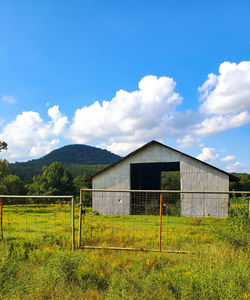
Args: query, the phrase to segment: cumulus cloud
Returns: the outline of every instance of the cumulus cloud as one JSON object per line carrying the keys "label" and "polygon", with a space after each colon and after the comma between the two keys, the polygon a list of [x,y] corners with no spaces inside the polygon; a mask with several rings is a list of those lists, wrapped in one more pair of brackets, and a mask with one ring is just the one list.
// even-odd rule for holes
{"label": "cumulus cloud", "polygon": [[30,156],[35,157],[41,156],[50,152],[55,149],[58,145],[60,141],[58,140],[60,139],[52,139],[50,142],[46,141],[37,142],[32,148],[31,146],[30,152]]}
{"label": "cumulus cloud", "polygon": [[172,78],[167,77],[145,76],[139,83],[139,89],[133,92],[129,92],[122,90],[118,91],[115,96],[111,101],[96,102],[90,106],[86,106],[76,110],[73,122],[69,131],[69,136],[75,143],[85,143],[93,141],[100,141],[100,144],[105,143],[107,148],[112,149],[131,148],[129,144],[133,143],[134,145],[139,144],[143,141],[155,138],[159,138],[173,134],[174,120],[177,106],[181,104],[182,98],[179,94],[175,92],[175,88],[176,84]]}
{"label": "cumulus cloud", "polygon": [[212,73],[208,75],[208,79],[197,89],[200,93],[200,100],[202,102],[197,113],[199,116],[199,121],[192,126],[188,128],[188,133],[184,134],[184,137],[178,139],[177,141],[181,147],[186,147],[198,145],[203,137],[212,136],[233,128],[237,128],[245,125],[250,122],[250,61],[245,61],[238,64],[234,63],[225,62],[220,65],[218,75]]}
{"label": "cumulus cloud", "polygon": [[47,153],[59,144],[60,138],[65,138],[76,143],[87,143],[107,149],[118,154],[124,155],[153,139],[160,140],[167,144],[168,139],[175,139],[181,148],[196,146],[203,148],[198,158],[210,162],[217,158],[218,154],[216,154],[213,148],[204,147],[202,138],[221,133],[232,128],[237,128],[250,123],[250,61],[237,64],[225,62],[220,65],[218,75],[213,73],[209,74],[207,79],[198,89],[200,93],[199,111],[186,110],[181,112],[179,108],[183,99],[176,91],[176,84],[173,78],[165,77],[147,76],[141,79],[136,90],[130,92],[120,89],[110,101],[97,101],[90,105],[76,109],[73,119],[70,123],[67,117],[60,112],[58,104],[49,108],[48,113],[50,120],[45,122],[37,112],[24,112],[16,117],[16,119],[5,126],[0,134],[0,140],[8,141],[10,155],[20,157],[35,157]]}
{"label": "cumulus cloud", "polygon": [[56,105],[48,109],[48,114],[51,118],[52,120],[49,124],[52,128],[52,133],[57,136],[60,135],[62,135],[65,129],[65,127],[68,122],[68,118],[65,116],[63,116],[59,110],[59,106],[57,105]]}
{"label": "cumulus cloud", "polygon": [[137,149],[142,146],[143,146],[144,143],[128,142],[121,142],[115,143],[116,142],[109,144],[110,145],[103,143],[98,145],[98,147],[102,149],[106,149],[114,153],[120,154],[121,155],[125,155]]}
{"label": "cumulus cloud", "polygon": [[208,74],[208,79],[204,82],[202,86],[198,88],[198,90],[200,93],[200,101],[208,98],[210,94],[215,88],[215,87],[218,83],[218,76],[214,75],[216,74],[210,73],[212,74]]}
{"label": "cumulus cloud", "polygon": [[49,122],[45,122],[38,113],[33,111],[29,111],[23,112],[17,116],[15,120],[9,123],[5,126],[0,134],[0,140],[5,140],[8,144],[8,154],[10,159],[25,158],[29,158],[38,156],[43,155],[47,153],[56,148],[59,143],[59,139],[55,139],[54,137],[62,134],[68,121],[66,117],[62,116],[57,105],[49,109],[48,113],[51,119]]}
{"label": "cumulus cloud", "polygon": [[200,107],[201,112],[205,114],[233,114],[250,109],[250,61],[244,61],[238,64],[227,62],[222,63],[219,68],[219,75],[209,74],[208,79],[204,83],[199,89],[201,93],[201,99],[204,99],[204,103]]}
{"label": "cumulus cloud", "polygon": [[17,103],[17,99],[13,96],[9,95],[6,95],[6,94],[2,96],[2,101],[7,102],[5,103],[13,104]]}
{"label": "cumulus cloud", "polygon": [[199,145],[197,146],[201,147],[205,146],[201,143],[201,139],[195,136],[195,135],[188,134],[182,138],[177,139],[177,143],[179,144],[179,147],[185,149],[183,148],[188,148],[193,146],[195,145]]}
{"label": "cumulus cloud", "polygon": [[234,160],[236,157],[233,155],[228,155],[224,157],[220,160],[226,162]]}
{"label": "cumulus cloud", "polygon": [[250,114],[245,111],[235,115],[223,115],[217,116],[217,115],[210,118],[207,118],[200,123],[195,126],[193,133],[198,136],[203,137],[207,136],[211,136],[232,128],[236,128],[246,124],[250,122]]}
{"label": "cumulus cloud", "polygon": [[197,159],[208,162],[212,162],[220,155],[217,153],[215,153],[215,149],[214,148],[206,147],[202,149],[202,153],[197,156]]}
{"label": "cumulus cloud", "polygon": [[231,173],[232,172],[244,172],[248,171],[246,169],[246,165],[239,162],[235,162],[235,163],[226,167],[226,170]]}

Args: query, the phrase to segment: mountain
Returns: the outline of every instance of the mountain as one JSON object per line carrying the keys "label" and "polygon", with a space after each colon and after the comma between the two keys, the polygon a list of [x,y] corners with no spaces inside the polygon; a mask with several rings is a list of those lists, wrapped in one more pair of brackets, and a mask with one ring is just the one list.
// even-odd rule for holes
{"label": "mountain", "polygon": [[63,164],[110,164],[116,161],[121,158],[121,157],[109,151],[91,146],[75,144],[76,145],[69,145],[65,146],[53,151],[39,159],[32,160],[31,162],[40,162],[43,164],[50,164],[55,161],[59,161]]}
{"label": "mountain", "polygon": [[60,162],[69,169],[72,173],[74,177],[82,174],[91,175],[96,172],[108,165],[113,163],[120,159],[121,157],[109,151],[98,148],[92,146],[75,144],[76,145],[68,145],[55,150],[44,156],[38,159],[31,160],[26,162],[16,162],[9,165],[11,174],[17,175],[26,182],[31,182],[34,175],[41,174],[41,169],[43,165],[48,165],[56,161]]}

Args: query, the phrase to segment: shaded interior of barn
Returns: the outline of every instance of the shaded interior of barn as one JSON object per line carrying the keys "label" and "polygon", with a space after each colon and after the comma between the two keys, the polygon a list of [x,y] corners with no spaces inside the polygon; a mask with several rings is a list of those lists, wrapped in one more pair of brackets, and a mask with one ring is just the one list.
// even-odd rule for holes
{"label": "shaded interior of barn", "polygon": [[[130,178],[131,190],[180,190],[180,162],[163,162],[159,163],[138,163],[130,164]],[[140,214],[159,214],[160,204],[160,193],[131,193],[130,208],[130,213],[135,215]],[[163,214],[171,214],[172,211],[174,215],[179,215],[180,211],[180,194],[169,193],[164,195],[163,202]],[[173,175],[175,176],[175,185],[169,184]]]}

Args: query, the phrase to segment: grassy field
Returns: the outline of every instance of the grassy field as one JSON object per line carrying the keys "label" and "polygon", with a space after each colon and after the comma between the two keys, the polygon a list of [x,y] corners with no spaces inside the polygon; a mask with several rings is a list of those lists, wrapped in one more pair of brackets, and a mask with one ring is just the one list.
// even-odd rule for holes
{"label": "grassy field", "polygon": [[[70,205],[51,204],[46,206],[30,204],[27,208],[21,205],[4,206],[3,218],[4,240],[0,242],[0,299],[249,299],[249,270],[248,233],[249,219],[246,213],[246,207],[235,208],[229,218],[225,220],[213,219],[205,219],[163,216],[162,237],[162,250],[188,250],[186,254],[117,251],[103,250],[77,250],[71,253],[71,212]],[[158,249],[159,221],[159,216],[105,216],[93,214],[87,211],[84,217],[82,241],[83,245],[113,246]],[[78,218],[76,210],[75,222]]]}

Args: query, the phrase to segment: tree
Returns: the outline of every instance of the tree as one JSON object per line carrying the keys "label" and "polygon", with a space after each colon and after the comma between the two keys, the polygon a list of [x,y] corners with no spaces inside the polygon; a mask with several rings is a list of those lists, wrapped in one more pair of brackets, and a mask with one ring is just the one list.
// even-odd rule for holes
{"label": "tree", "polygon": [[85,174],[81,175],[80,175],[76,177],[75,177],[73,181],[75,189],[76,189],[76,194],[80,194],[79,193],[80,188],[91,188],[91,181],[88,181],[87,178],[88,176]]}
{"label": "tree", "polygon": [[28,185],[29,194],[42,195],[74,195],[74,190],[73,179],[72,175],[60,162],[55,162],[50,165],[42,167],[42,175],[38,175],[33,177],[33,183]]}
{"label": "tree", "polygon": [[13,195],[24,195],[26,191],[25,192],[24,183],[18,176],[14,175],[8,175],[3,179],[3,183],[6,188],[6,194]]}
{"label": "tree", "polygon": [[[79,196],[79,192],[81,188],[91,188],[91,182],[87,180],[87,178],[86,174],[82,174],[84,175],[80,175],[75,178],[74,179],[73,181],[75,189],[75,194],[78,198]],[[83,205],[87,207],[91,207],[92,203],[92,199],[91,192],[84,192],[83,195],[82,202],[83,200]]]}
{"label": "tree", "polygon": [[230,185],[230,190],[241,191],[250,191],[250,174],[244,173],[233,173],[233,175],[234,175],[240,179],[240,181],[236,182],[231,182]]}
{"label": "tree", "polygon": [[0,159],[0,180],[1,180],[6,176],[9,174],[9,165],[7,160],[5,159]]}
{"label": "tree", "polygon": [[7,150],[7,143],[3,141],[0,141],[0,152],[3,150]]}
{"label": "tree", "polygon": [[13,175],[9,175],[9,165],[7,160],[5,159],[0,159],[0,194],[11,195],[16,195],[25,194],[25,190],[23,181],[17,176]]}
{"label": "tree", "polygon": [[[8,161],[5,159],[0,159],[0,193],[2,194],[6,194],[7,190],[7,189],[3,181],[4,177],[8,175],[9,173],[9,168]],[[0,153],[3,150],[7,150],[7,143],[3,142],[5,141],[0,141]]]}

